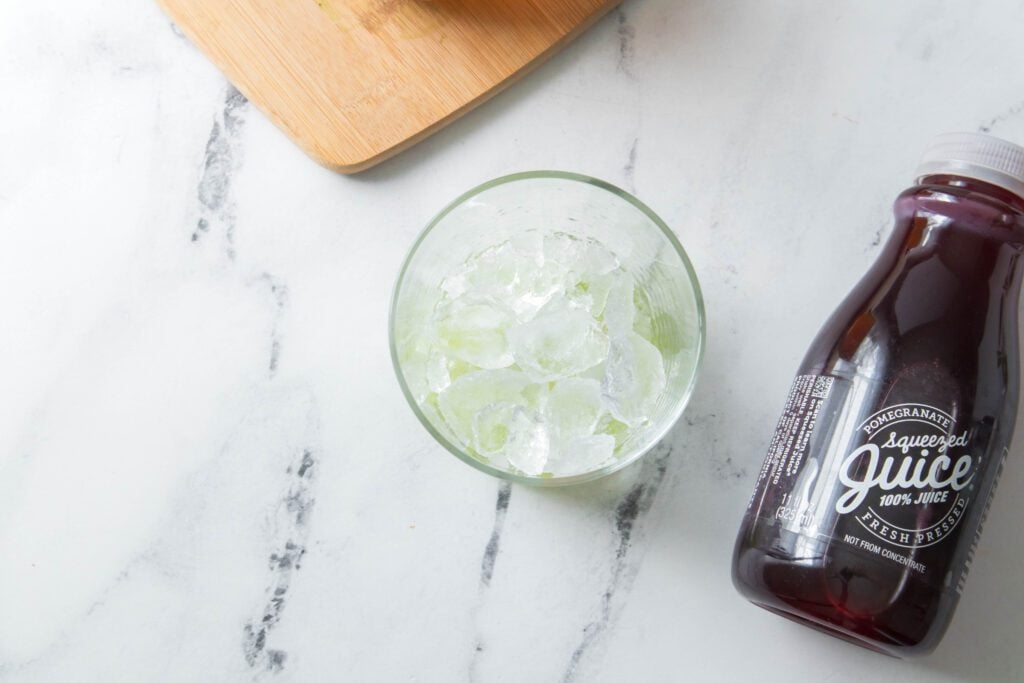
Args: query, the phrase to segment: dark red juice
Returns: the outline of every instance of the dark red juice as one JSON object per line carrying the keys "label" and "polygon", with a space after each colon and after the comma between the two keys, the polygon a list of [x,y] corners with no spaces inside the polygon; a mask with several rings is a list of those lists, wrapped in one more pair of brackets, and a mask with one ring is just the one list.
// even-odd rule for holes
{"label": "dark red juice", "polygon": [[1010,440],[1017,409],[1019,378],[1017,319],[1024,232],[1024,149],[984,136],[965,135],[941,137],[925,162],[920,184],[905,191],[895,202],[896,224],[876,263],[821,329],[801,365],[746,514],[735,548],[733,576],[737,588],[755,604],[872,649],[898,656],[927,653],[937,645],[951,619]]}

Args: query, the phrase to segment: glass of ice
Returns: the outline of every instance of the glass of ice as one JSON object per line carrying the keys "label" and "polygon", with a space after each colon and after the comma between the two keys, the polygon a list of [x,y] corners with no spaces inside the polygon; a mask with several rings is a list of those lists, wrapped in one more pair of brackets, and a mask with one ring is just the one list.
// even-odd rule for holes
{"label": "glass of ice", "polygon": [[680,417],[694,387],[705,344],[705,320],[701,292],[692,265],[674,234],[653,211],[623,190],[593,178],[564,172],[541,171],[505,176],[476,187],[446,206],[417,239],[404,263],[394,291],[390,320],[391,353],[401,388],[420,421],[442,446],[470,465],[495,476],[534,485],[559,486],[597,479],[632,463],[657,443]]}

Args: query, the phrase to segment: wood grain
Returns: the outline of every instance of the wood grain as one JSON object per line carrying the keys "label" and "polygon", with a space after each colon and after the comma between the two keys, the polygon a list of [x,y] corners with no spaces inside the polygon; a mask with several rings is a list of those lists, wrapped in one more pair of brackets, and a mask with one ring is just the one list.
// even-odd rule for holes
{"label": "wood grain", "polygon": [[157,0],[174,21],[211,58],[240,91],[320,164],[344,173],[357,172],[378,163],[428,135],[501,90],[592,24],[620,0],[216,0]]}

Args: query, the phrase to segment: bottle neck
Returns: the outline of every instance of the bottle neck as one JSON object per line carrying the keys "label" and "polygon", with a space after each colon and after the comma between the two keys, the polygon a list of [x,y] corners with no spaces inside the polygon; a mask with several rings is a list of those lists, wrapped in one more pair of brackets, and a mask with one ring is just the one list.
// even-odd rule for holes
{"label": "bottle neck", "polygon": [[1015,302],[1024,271],[1021,267],[1024,253],[1024,198],[984,181],[953,175],[935,175],[922,178],[921,184],[902,193],[895,205],[896,227],[878,262],[881,277],[887,278],[889,286],[901,289],[909,284],[924,298],[961,300],[967,308],[980,309],[996,305],[1008,295]]}
{"label": "bottle neck", "polygon": [[936,186],[954,188],[988,196],[1002,202],[1024,215],[1024,198],[1008,190],[988,182],[964,176],[942,174],[925,176],[920,179],[919,184],[926,186]]}

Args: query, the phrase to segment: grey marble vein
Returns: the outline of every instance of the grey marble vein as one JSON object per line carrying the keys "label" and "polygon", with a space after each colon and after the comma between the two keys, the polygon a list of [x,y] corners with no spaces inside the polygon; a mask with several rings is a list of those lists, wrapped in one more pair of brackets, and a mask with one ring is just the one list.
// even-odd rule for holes
{"label": "grey marble vein", "polygon": [[268,364],[268,371],[271,378],[275,376],[277,372],[281,351],[281,330],[282,320],[287,308],[289,291],[287,285],[276,278],[268,272],[263,272],[261,278],[269,288],[273,299],[274,310],[272,319],[271,340]]}
{"label": "grey marble vein", "polygon": [[230,83],[226,89],[222,110],[212,124],[205,150],[202,173],[197,188],[197,195],[200,206],[200,216],[191,237],[192,242],[198,242],[215,228],[223,233],[226,254],[232,261],[235,256],[234,240],[235,220],[235,208],[230,199],[230,193],[232,178],[240,163],[241,157],[240,135],[244,126],[244,111],[249,101]]}
{"label": "grey marble vein", "polygon": [[186,36],[178,24],[172,21],[168,23],[173,34],[178,38],[184,41],[188,41]]}
{"label": "grey marble vein", "polygon": [[636,30],[628,18],[624,8],[620,7],[617,11],[617,34],[619,42],[617,64],[617,69],[631,79],[636,80],[636,75],[634,71]]}
{"label": "grey marble vein", "polygon": [[[500,543],[510,502],[512,489],[510,481],[502,481],[499,485],[495,507],[495,516],[491,534],[485,547],[482,559],[479,583],[479,596],[474,611],[474,615],[479,612],[491,583],[497,558],[500,551]],[[478,634],[475,640],[469,666],[468,681],[478,680],[476,671],[480,655],[484,652],[485,646],[482,637]]]}
{"label": "grey marble vein", "polygon": [[626,163],[623,168],[623,174],[627,189],[634,194],[636,193],[635,179],[635,175],[639,137],[634,137],[629,150]]}
{"label": "grey marble vein", "polygon": [[492,532],[485,549],[481,564],[480,585],[485,588],[489,586],[493,575],[495,564],[500,548],[500,543],[511,495],[511,482],[503,481],[499,486],[495,508],[495,518]]}
{"label": "grey marble vein", "polygon": [[884,225],[879,226],[873,234],[868,247],[865,251],[869,251],[880,246],[884,232],[888,229],[888,222]]}
{"label": "grey marble vein", "polygon": [[280,621],[286,604],[287,595],[295,575],[301,568],[306,551],[309,516],[315,502],[311,489],[315,473],[316,461],[313,451],[308,448],[303,450],[286,472],[289,476],[288,489],[282,500],[286,522],[277,534],[279,546],[269,556],[270,583],[266,591],[267,599],[258,617],[245,624],[243,636],[243,652],[246,663],[255,670],[275,673],[283,670],[287,657],[286,651],[269,647],[268,638],[271,632]]}
{"label": "grey marble vein", "polygon": [[[241,164],[242,148],[240,136],[244,128],[248,100],[230,83],[226,87],[222,109],[212,125],[205,148],[203,170],[196,190],[201,212],[190,240],[197,242],[213,232],[218,232],[223,240],[224,255],[231,261],[236,260],[235,233],[237,224],[234,202],[231,196],[232,181]],[[268,370],[270,378],[276,376],[281,353],[281,325],[288,303],[288,286],[270,272],[263,271],[258,278],[267,286],[271,294],[273,308]]]}
{"label": "grey marble vein", "polygon": [[630,560],[630,551],[641,521],[653,504],[667,472],[673,447],[666,442],[661,442],[643,461],[640,477],[615,507],[614,520],[617,539],[609,580],[602,595],[597,618],[584,627],[580,642],[572,652],[562,676],[563,683],[570,683],[579,679],[581,663],[610,627],[615,615],[614,609],[616,598],[623,592],[628,592],[639,569],[639,562]]}
{"label": "grey marble vein", "polygon": [[996,127],[1004,122],[1024,113],[1024,99],[1011,106],[1003,112],[993,117],[986,122],[978,126],[978,132],[989,133]]}

